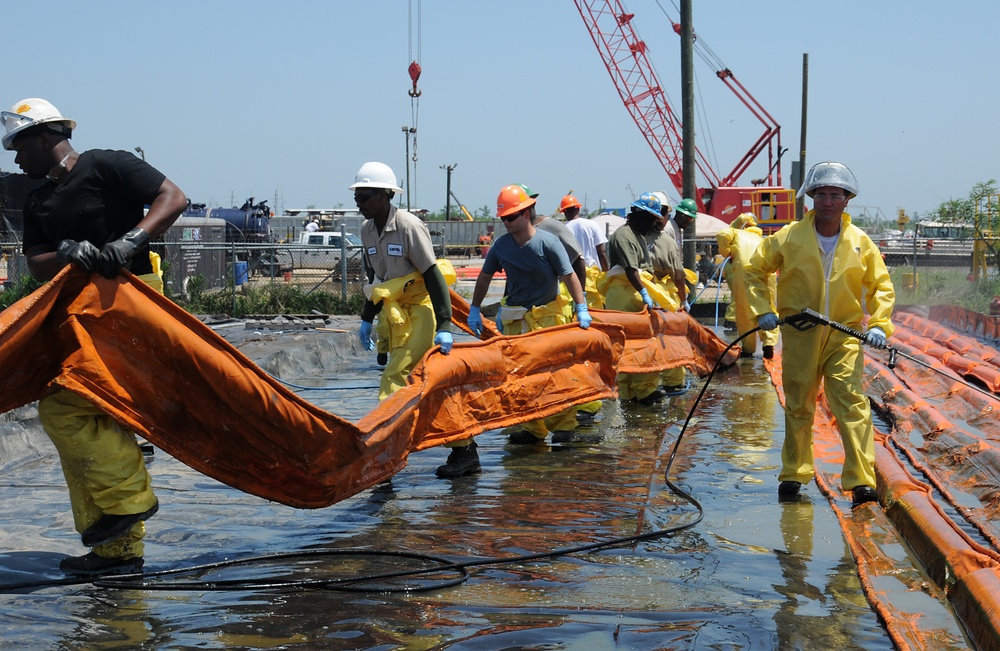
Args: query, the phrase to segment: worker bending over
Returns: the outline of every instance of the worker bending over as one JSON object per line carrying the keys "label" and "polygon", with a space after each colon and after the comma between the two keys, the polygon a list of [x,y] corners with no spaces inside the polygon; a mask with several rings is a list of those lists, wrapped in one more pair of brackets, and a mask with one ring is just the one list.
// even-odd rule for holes
{"label": "worker bending over", "polygon": [[[611,266],[602,284],[606,309],[627,312],[640,312],[654,307],[654,302],[643,282],[642,273],[652,282],[652,263],[647,239],[654,231],[656,222],[660,217],[661,203],[653,193],[645,193],[632,203],[625,225],[615,230],[609,241],[609,262]],[[619,397],[621,401],[635,401],[643,405],[652,405],[665,397],[667,393],[659,388],[661,373],[632,374],[618,373]]]}
{"label": "worker bending over", "polygon": [[[668,302],[659,306],[671,312],[691,311],[687,298],[687,275],[683,265],[683,258],[679,246],[667,226],[669,220],[670,208],[666,194],[661,192],[653,193],[661,203],[660,213],[656,221],[652,232],[646,237],[649,247],[653,279],[662,291],[657,294],[666,297]],[[679,395],[687,390],[687,370],[682,366],[664,371],[660,374],[660,390],[666,395]]]}
{"label": "worker bending over", "polygon": [[[1,116],[5,127],[4,149],[17,151],[15,161],[29,178],[47,180],[28,194],[23,208],[24,224],[22,247],[31,274],[40,281],[50,281],[66,264],[113,279],[127,269],[162,294],[163,282],[151,264],[149,242],[166,231],[188,205],[184,193],[161,173],[130,152],[105,150],[75,151],[70,142],[76,122],[64,117],[45,99],[31,98],[18,102]],[[61,560],[60,568],[67,573],[86,576],[140,572],[143,566],[144,521],[156,513],[158,505],[141,451],[133,433],[124,430],[96,405],[69,391],[58,389],[38,402],[39,419],[58,452],[69,491],[75,526],[90,553]]]}

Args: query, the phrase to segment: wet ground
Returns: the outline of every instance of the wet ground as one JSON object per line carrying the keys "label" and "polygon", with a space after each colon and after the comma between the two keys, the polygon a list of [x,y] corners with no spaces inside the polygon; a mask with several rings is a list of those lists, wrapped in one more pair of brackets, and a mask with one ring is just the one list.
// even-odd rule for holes
{"label": "wet ground", "polygon": [[[445,448],[412,454],[408,467],[388,482],[324,510],[297,510],[243,494],[196,473],[157,449],[150,465],[161,508],[148,525],[146,574],[257,556],[303,552],[300,557],[158,577],[156,589],[75,584],[11,589],[11,585],[59,579],[58,559],[84,552],[74,531],[58,462],[30,407],[8,415],[0,439],[0,584],[0,649],[569,649],[892,649],[892,644],[861,592],[854,563],[828,500],[810,485],[802,502],[778,503],[776,493],[781,434],[780,406],[760,359],[752,359],[714,378],[682,437],[669,477],[699,502],[704,513],[665,484],[664,469],[702,383],[656,407],[625,407],[609,402],[581,441],[561,445],[513,446],[497,431],[478,436],[483,473],[449,482],[434,478],[434,468],[448,456]],[[355,355],[354,322],[346,318],[323,332],[257,333],[235,326],[219,330],[269,371],[294,384],[307,400],[354,420],[374,407],[379,373],[373,354]],[[225,584],[232,580],[334,582],[391,571],[420,570],[453,561],[476,562],[464,577],[452,570],[350,585],[358,591]],[[674,535],[624,543],[621,547],[515,562],[505,560],[692,525]],[[968,648],[956,628],[950,648]],[[927,617],[938,618],[948,619],[929,604]],[[405,558],[404,552],[433,558]]]}

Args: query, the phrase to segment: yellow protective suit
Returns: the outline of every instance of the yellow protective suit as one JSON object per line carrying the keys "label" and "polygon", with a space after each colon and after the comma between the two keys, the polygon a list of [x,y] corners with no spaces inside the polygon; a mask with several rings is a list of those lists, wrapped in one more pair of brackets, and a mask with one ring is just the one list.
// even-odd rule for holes
{"label": "yellow protective suit", "polygon": [[[503,334],[508,335],[523,334],[544,328],[572,323],[574,319],[573,302],[566,287],[561,284],[560,292],[553,301],[545,305],[528,308],[502,306],[497,318],[503,322]],[[540,440],[545,439],[549,432],[564,431],[574,431],[578,424],[576,415],[578,407],[574,406],[549,417],[523,423],[516,427],[529,432]],[[600,401],[585,404],[590,405],[595,404],[600,408]]]}
{"label": "yellow protective suit", "polygon": [[[606,309],[627,312],[641,312],[645,306],[640,295],[630,283],[622,268],[616,265],[606,273],[601,283],[601,290],[604,295]],[[645,373],[639,374],[619,373],[618,378],[619,397],[621,401],[645,398],[658,389],[660,382],[660,373]],[[654,301],[660,304],[669,300],[662,288],[657,286],[649,272],[640,271],[640,279]]]}
{"label": "yellow protective suit", "polygon": [[[737,327],[738,335],[742,336],[757,327],[756,318],[749,304],[746,275],[753,254],[762,240],[762,232],[756,225],[741,229],[729,227],[716,234],[720,254],[731,258],[726,270],[731,270],[731,279],[729,283],[731,294],[730,306],[733,310],[733,316]],[[744,353],[756,353],[758,337],[764,346],[775,346],[778,339],[778,330],[758,331],[742,340],[741,345]],[[776,310],[775,303],[777,278],[772,274],[768,279],[768,289],[771,306],[770,311]]]}
{"label": "yellow protective suit", "polygon": [[[96,405],[68,390],[58,390],[38,401],[39,421],[57,449],[69,493],[75,528],[81,534],[104,515],[126,515],[145,512],[152,508],[157,502],[140,448],[133,433],[128,432]],[[143,556],[145,527],[140,521],[124,536],[112,542],[94,547],[93,551],[104,558],[134,558]],[[162,294],[162,278],[156,272],[138,277]]]}
{"label": "yellow protective suit", "polygon": [[598,284],[601,277],[604,272],[598,267],[586,267],[586,281],[584,289],[587,300],[588,308],[593,309],[604,309],[603,295],[599,289]]}
{"label": "yellow protective suit", "polygon": [[[848,214],[842,214],[840,232],[829,269],[825,268],[814,225],[814,211],[809,211],[802,221],[791,224],[761,242],[747,271],[748,297],[755,317],[772,311],[767,276],[778,271],[777,316],[784,318],[810,308],[854,329],[862,329],[866,308],[869,314],[868,327],[880,327],[889,337],[895,329],[890,321],[895,299],[894,289],[878,248],[864,232],[852,225]],[[818,327],[802,332],[782,326],[783,348],[782,383],[785,394],[785,435],[779,481],[795,481],[805,484],[813,478],[812,429],[818,391],[822,381],[828,403],[837,422],[845,451],[845,460],[841,480],[845,491],[861,485],[875,487],[873,430],[869,402],[861,390],[864,361],[859,340],[828,327]]]}
{"label": "yellow protective suit", "polygon": [[[436,323],[431,300],[425,286],[422,274],[413,272],[405,276],[380,283],[371,288],[370,300],[377,304],[381,302],[382,306],[379,316],[379,337],[386,333],[387,344],[380,344],[377,350],[388,350],[389,356],[381,377],[379,399],[382,400],[406,385],[408,375],[423,356],[432,347],[436,329]],[[454,269],[448,260],[438,260],[437,264],[447,284],[453,284],[457,278]]]}

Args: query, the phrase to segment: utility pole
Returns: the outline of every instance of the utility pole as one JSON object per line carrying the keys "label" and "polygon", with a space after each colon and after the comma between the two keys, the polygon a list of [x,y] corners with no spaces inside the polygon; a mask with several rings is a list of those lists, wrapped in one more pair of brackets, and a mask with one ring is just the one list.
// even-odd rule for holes
{"label": "utility pole", "polygon": [[[682,135],[683,165],[682,182],[684,198],[696,199],[697,191],[695,174],[696,170],[695,149],[695,116],[693,66],[693,45],[694,39],[692,15],[692,0],[681,0],[680,8],[681,38],[681,56],[682,118],[683,131]],[[683,234],[684,247],[682,251],[684,266],[694,270],[696,262],[696,253],[695,244],[696,230],[695,221],[691,221]]]}
{"label": "utility pole", "polygon": [[801,220],[804,214],[804,198],[798,195],[798,190],[802,187],[806,170],[807,116],[808,82],[808,53],[803,53],[802,84],[801,130],[800,137],[800,154],[798,164],[798,172],[797,179],[793,179],[795,188],[797,193],[796,206],[796,220]]}
{"label": "utility pole", "polygon": [[451,187],[451,175],[454,168],[457,167],[457,164],[452,164],[450,165],[443,165],[439,167],[446,170],[446,202],[445,221],[450,221],[450,209]]}

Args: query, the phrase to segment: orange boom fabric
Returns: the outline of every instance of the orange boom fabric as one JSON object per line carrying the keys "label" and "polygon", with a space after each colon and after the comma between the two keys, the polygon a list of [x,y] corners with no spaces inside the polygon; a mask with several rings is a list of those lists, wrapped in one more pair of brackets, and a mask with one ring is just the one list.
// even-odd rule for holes
{"label": "orange boom fabric", "polygon": [[[316,508],[327,506],[383,481],[405,467],[409,453],[560,411],[568,405],[616,397],[617,364],[634,345],[621,325],[605,323],[583,330],[573,325],[518,336],[455,346],[450,356],[431,353],[413,370],[408,384],[355,424],[300,399],[190,314],[130,276],[109,280],[67,268],[48,284],[0,314],[0,413],[31,402],[60,387],[81,395],[182,462],[239,490],[295,507]],[[707,370],[726,345],[704,328],[688,347],[679,343],[693,326],[675,326],[670,334],[645,337],[646,345],[666,349],[652,358],[661,365],[666,354],[686,353],[671,363]]]}

